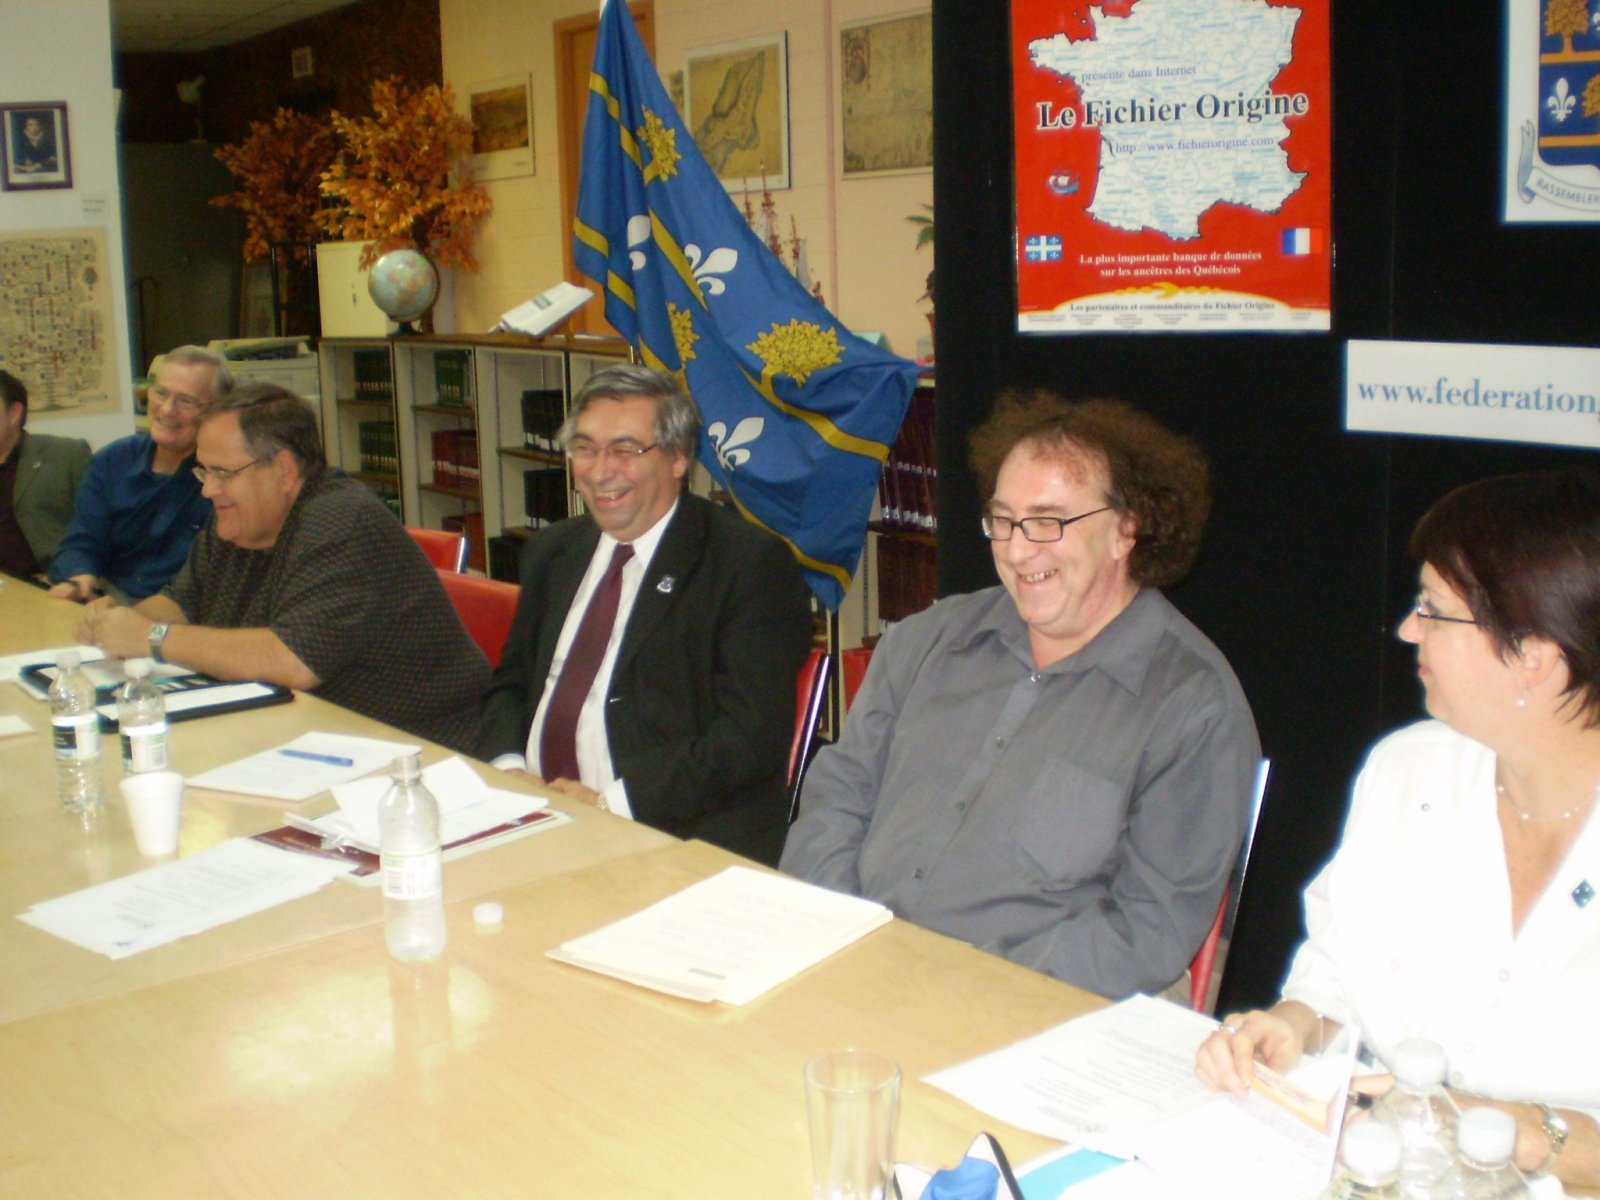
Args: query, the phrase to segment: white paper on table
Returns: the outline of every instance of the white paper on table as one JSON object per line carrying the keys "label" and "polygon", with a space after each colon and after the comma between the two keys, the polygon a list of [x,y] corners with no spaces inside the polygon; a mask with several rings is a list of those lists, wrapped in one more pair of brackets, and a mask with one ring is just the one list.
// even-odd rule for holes
{"label": "white paper on table", "polygon": [[[462,758],[454,756],[424,768],[421,781],[438,802],[441,812],[440,841],[447,846],[548,807],[542,797],[490,788]],[[338,836],[370,853],[380,853],[378,805],[392,782],[388,776],[375,776],[335,786],[332,790],[339,807],[335,812],[316,818],[290,818],[291,825],[326,835]]]}
{"label": "white paper on table", "polygon": [[[390,765],[395,758],[420,752],[419,745],[346,735],[311,732],[288,743],[217,768],[186,780],[188,786],[255,795],[300,803],[333,787]],[[350,760],[350,766],[286,754],[286,750]]]}
{"label": "white paper on table", "polygon": [[47,648],[0,657],[0,681],[13,681],[28,695],[41,700],[47,699],[47,693],[30,682],[22,680],[19,673],[25,667],[44,664],[53,665],[58,654],[65,650],[76,649],[80,655],[80,661],[87,663],[102,660],[106,656],[100,648],[90,645],[68,645],[59,647]]}
{"label": "white paper on table", "polygon": [[873,902],[823,889],[796,879],[735,865],[635,914],[547,952],[551,958],[685,998],[741,1005],[829,956],[892,919],[889,909]]}
{"label": "white paper on table", "polygon": [[1213,1020],[1164,1001],[1137,995],[1119,1004],[1088,1014],[1006,1048],[928,1076],[926,1081],[1009,1123],[1042,1135],[1114,1153],[1119,1151],[1105,1144],[1107,1132],[1136,1124],[1146,1124],[1203,1104],[1214,1095],[1193,1075],[1194,1048],[1217,1027]]}
{"label": "white paper on table", "polygon": [[248,838],[234,838],[200,853],[38,904],[18,917],[25,922],[111,959],[120,959],[312,893],[351,868],[349,864],[311,856],[285,854]]}
{"label": "white paper on table", "polygon": [[23,718],[10,715],[0,715],[0,738],[20,735],[33,732],[32,726]]}
{"label": "white paper on table", "polygon": [[[1253,1091],[1242,1101],[1210,1091],[1194,1074],[1195,1049],[1218,1027],[1215,1021],[1165,1001],[1139,995],[1002,1050],[929,1076],[926,1081],[1013,1125],[1141,1162],[1141,1170],[1121,1180],[1132,1196],[1147,1171],[1163,1176],[1167,1195],[1177,1186],[1185,1196],[1259,1197],[1263,1200],[1312,1200],[1329,1178],[1335,1134],[1315,1129]],[[1296,1084],[1336,1103],[1348,1082],[1353,1055],[1345,1053],[1290,1074]]]}

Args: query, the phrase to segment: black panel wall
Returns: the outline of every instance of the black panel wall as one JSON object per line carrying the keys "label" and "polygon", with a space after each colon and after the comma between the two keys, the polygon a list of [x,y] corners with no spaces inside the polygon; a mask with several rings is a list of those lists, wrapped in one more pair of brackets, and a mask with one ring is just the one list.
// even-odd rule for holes
{"label": "black panel wall", "polygon": [[1479,476],[1593,457],[1577,451],[1439,439],[1398,438],[1342,432],[1342,360],[1347,338],[1377,338],[1566,345],[1600,345],[1600,231],[1593,227],[1504,227],[1499,221],[1503,16],[1500,0],[1419,0],[1403,5],[1333,0],[1335,309],[1332,335],[1158,335],[1026,337],[1014,333],[1008,4],[933,0],[939,297],[940,592],[984,587],[995,580],[966,463],[966,437],[1004,386],[1047,386],[1072,396],[1109,395],[1137,403],[1207,446],[1216,468],[1217,498],[1204,556],[1172,598],[1226,653],[1244,684],[1274,769],[1222,998],[1224,1008],[1271,1000],[1301,931],[1299,892],[1338,838],[1352,776],[1379,733],[1422,716],[1412,655],[1392,634],[1416,580],[1404,544],[1415,519],[1448,488]]}

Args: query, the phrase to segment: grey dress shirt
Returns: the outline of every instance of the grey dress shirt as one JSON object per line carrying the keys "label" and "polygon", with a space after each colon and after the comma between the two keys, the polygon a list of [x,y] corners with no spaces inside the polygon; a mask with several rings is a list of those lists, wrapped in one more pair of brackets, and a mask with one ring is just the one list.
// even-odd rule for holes
{"label": "grey dress shirt", "polygon": [[1241,685],[1219,651],[1157,591],[1145,588],[1087,647],[1045,669],[1035,668],[1026,627],[1006,592],[998,587],[946,600],[890,630],[880,643],[838,745],[822,749],[806,776],[798,821],[791,829],[780,866],[803,879],[886,903],[900,916],[1109,997],[1159,990],[1180,977],[1212,922],[1243,833],[1260,745]]}

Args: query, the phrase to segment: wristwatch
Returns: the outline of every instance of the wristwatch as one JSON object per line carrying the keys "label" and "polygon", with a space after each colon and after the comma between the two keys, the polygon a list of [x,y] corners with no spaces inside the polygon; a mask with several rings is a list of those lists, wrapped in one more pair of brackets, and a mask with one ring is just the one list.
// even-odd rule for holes
{"label": "wristwatch", "polygon": [[166,660],[162,657],[161,648],[170,628],[169,622],[157,622],[151,626],[148,632],[148,645],[149,655],[154,663],[165,663]]}
{"label": "wristwatch", "polygon": [[1547,1104],[1540,1102],[1534,1102],[1542,1117],[1540,1128],[1547,1138],[1550,1146],[1547,1156],[1534,1173],[1537,1177],[1546,1174],[1562,1151],[1570,1135],[1570,1126],[1566,1119],[1556,1112]]}

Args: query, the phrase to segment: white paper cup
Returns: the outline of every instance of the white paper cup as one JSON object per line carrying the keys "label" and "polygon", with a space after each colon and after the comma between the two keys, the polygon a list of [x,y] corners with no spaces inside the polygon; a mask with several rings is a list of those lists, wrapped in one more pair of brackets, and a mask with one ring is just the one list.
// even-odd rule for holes
{"label": "white paper cup", "polygon": [[122,794],[127,805],[137,847],[143,856],[160,856],[174,853],[178,845],[184,779],[179,773],[171,771],[156,771],[127,776],[121,782]]}
{"label": "white paper cup", "polygon": [[811,1140],[814,1200],[881,1200],[892,1193],[889,1182],[892,1175],[901,1073],[895,1061],[874,1052],[850,1050],[818,1057],[806,1064],[804,1074]]}

